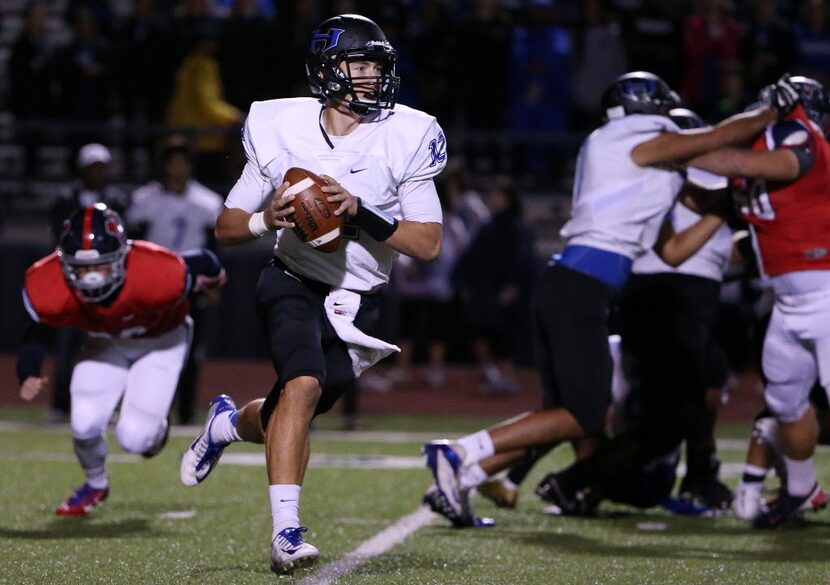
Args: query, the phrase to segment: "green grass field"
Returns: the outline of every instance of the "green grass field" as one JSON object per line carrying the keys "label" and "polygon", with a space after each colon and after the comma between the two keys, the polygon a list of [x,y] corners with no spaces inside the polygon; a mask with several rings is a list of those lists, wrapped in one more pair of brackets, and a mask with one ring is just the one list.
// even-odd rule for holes
{"label": "green grass field", "polygon": [[[806,526],[765,533],[756,532],[730,516],[714,519],[677,517],[658,510],[642,511],[604,504],[598,519],[545,517],[532,490],[543,474],[571,458],[565,448],[541,463],[524,487],[516,511],[503,511],[478,499],[477,512],[496,518],[498,526],[492,529],[455,530],[439,517],[396,546],[331,582],[320,570],[415,510],[431,477],[418,461],[421,435],[382,435],[318,432],[313,439],[314,459],[303,490],[302,521],[311,528],[306,538],[322,550],[319,565],[289,577],[279,577],[268,572],[270,517],[264,466],[257,464],[262,450],[256,446],[236,445],[229,449],[216,472],[204,485],[186,489],[178,481],[178,458],[189,442],[186,436],[173,436],[163,454],[150,461],[123,454],[111,439],[111,496],[89,519],[61,519],[52,510],[83,480],[73,454],[68,430],[33,425],[0,426],[0,486],[0,584],[249,584],[283,582],[362,584],[680,584],[703,583],[770,584],[814,584],[830,582],[830,566],[826,560],[830,539],[830,518],[825,511],[811,516]],[[488,421],[384,418],[368,420],[371,431],[408,431],[438,436],[451,430],[467,432]],[[739,463],[743,454],[734,440],[721,454],[725,462]],[[821,479],[830,484],[826,449],[817,455]],[[6,411],[2,418],[32,418],[27,412]],[[742,437],[743,429],[727,429],[729,437]],[[394,461],[398,467],[382,467]]]}

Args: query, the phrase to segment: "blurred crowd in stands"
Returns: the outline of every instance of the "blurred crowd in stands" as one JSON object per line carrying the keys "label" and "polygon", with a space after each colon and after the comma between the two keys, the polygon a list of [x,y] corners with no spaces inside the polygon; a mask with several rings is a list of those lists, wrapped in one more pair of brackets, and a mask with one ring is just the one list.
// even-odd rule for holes
{"label": "blurred crowd in stands", "polygon": [[[275,0],[35,0],[5,3],[19,8],[0,10],[5,43],[6,107],[20,129],[30,121],[57,120],[150,128],[169,126],[231,129],[229,142],[221,132],[201,135],[198,142],[203,177],[219,185],[235,178],[236,166],[222,162],[237,149],[235,134],[252,100],[308,95],[302,59],[311,28],[330,14],[357,12],[377,20],[399,52],[398,70],[403,79],[400,102],[434,113],[449,133],[452,154],[463,154],[480,169],[510,172],[525,179],[571,159],[578,134],[598,122],[598,94],[617,75],[631,69],[651,70],[679,89],[690,107],[708,119],[717,119],[739,110],[753,99],[756,88],[788,70],[830,82],[830,37],[824,0],[403,0],[384,2],[352,0],[279,2]],[[513,137],[508,145],[476,135],[497,131]],[[101,136],[75,135],[75,148]],[[499,160],[495,150],[509,149],[509,167]],[[34,144],[39,134],[29,133]]]}

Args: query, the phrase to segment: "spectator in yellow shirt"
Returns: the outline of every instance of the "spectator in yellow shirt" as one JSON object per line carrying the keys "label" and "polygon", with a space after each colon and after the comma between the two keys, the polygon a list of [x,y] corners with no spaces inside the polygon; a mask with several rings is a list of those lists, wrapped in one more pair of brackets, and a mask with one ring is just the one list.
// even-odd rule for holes
{"label": "spectator in yellow shirt", "polygon": [[224,92],[217,58],[218,44],[212,31],[204,30],[196,40],[193,48],[183,61],[177,72],[174,92],[168,111],[167,120],[170,125],[178,127],[197,127],[214,131],[199,135],[195,142],[199,155],[200,168],[213,170],[212,175],[225,167],[222,161],[226,154],[227,144],[226,140],[227,132],[221,132],[222,129],[228,130],[241,123],[243,115],[236,107],[224,100]]}

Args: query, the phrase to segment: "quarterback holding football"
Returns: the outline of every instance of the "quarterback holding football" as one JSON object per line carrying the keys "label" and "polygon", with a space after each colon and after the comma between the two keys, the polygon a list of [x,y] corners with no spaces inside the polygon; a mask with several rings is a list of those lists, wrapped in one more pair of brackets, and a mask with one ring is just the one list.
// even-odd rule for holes
{"label": "quarterback holding football", "polygon": [[[237,410],[231,398],[223,395],[213,400],[206,425],[183,458],[180,477],[185,486],[203,482],[229,443],[242,440],[265,443],[272,517],[271,569],[282,574],[315,561],[320,551],[304,541],[299,516],[300,491],[309,457],[309,427],[313,417],[330,409],[343,392],[350,388],[363,370],[398,348],[371,336],[378,318],[378,291],[387,283],[395,256],[401,253],[423,261],[433,261],[441,250],[442,212],[433,179],[446,165],[446,140],[434,117],[396,102],[400,81],[396,73],[397,54],[378,25],[363,16],[348,14],[327,19],[311,35],[305,68],[312,97],[253,102],[242,135],[248,161],[217,220],[216,233],[219,243],[244,243],[269,234],[275,234],[274,259],[263,269],[256,291],[258,309],[265,328],[277,380],[266,399],[254,401]],[[294,167],[317,175],[328,184],[321,187],[336,216],[345,218],[340,244],[327,253],[308,244],[308,229],[295,230],[300,219],[292,202],[298,195],[285,175]]]}

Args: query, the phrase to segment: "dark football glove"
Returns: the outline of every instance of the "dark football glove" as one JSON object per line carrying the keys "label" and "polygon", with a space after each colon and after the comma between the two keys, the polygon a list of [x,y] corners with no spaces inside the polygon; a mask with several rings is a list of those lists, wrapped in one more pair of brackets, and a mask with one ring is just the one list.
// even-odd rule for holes
{"label": "dark football glove", "polygon": [[777,82],[762,89],[759,95],[760,100],[778,113],[779,118],[784,116],[790,112],[800,101],[800,96],[797,90],[789,81],[789,74],[784,74]]}

